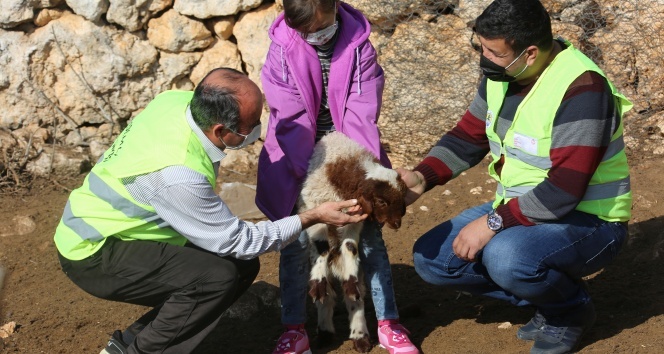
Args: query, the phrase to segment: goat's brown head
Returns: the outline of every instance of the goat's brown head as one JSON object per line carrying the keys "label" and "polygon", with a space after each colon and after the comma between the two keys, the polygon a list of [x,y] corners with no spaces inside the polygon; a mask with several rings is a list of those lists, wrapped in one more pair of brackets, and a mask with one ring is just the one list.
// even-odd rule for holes
{"label": "goat's brown head", "polygon": [[364,180],[361,185],[361,194],[358,198],[358,202],[362,207],[363,211],[369,215],[369,219],[388,226],[393,229],[398,229],[401,225],[402,218],[405,214],[406,209],[405,198],[407,188],[400,176],[396,176],[396,189],[393,181],[391,182],[369,178]]}

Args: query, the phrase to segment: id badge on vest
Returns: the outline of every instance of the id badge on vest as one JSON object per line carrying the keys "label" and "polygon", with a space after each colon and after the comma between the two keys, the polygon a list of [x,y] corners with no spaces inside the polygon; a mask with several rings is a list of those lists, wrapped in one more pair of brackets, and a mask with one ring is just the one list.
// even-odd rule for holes
{"label": "id badge on vest", "polygon": [[538,140],[534,138],[515,132],[513,136],[513,146],[532,155],[537,155],[538,149]]}

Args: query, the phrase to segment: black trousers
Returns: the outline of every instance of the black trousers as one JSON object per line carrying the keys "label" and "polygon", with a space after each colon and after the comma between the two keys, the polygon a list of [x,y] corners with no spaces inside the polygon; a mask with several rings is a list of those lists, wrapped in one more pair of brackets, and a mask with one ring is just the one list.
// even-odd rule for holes
{"label": "black trousers", "polygon": [[154,307],[126,330],[136,337],[129,347],[129,353],[191,353],[217,324],[222,313],[245,292],[257,276],[260,266],[258,258],[246,261],[228,257],[221,257],[192,245],[183,247],[149,241],[122,241],[111,236],[101,249],[92,256],[81,261],[71,261],[59,255],[63,270],[76,285],[92,295],[104,299],[146,306]]}

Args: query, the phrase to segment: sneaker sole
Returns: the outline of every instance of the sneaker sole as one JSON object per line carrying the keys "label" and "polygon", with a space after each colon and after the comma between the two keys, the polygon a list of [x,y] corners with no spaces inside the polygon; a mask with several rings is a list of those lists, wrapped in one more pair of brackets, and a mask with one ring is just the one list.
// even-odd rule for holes
{"label": "sneaker sole", "polygon": [[[383,345],[381,344],[379,344],[379,347],[386,350],[390,353],[392,353],[392,351],[391,351]],[[420,353],[422,352],[419,352],[419,348],[418,351],[418,353]]]}
{"label": "sneaker sole", "polygon": [[517,331],[516,337],[521,340],[528,341],[533,341],[539,331],[528,333],[530,332],[525,332]]}

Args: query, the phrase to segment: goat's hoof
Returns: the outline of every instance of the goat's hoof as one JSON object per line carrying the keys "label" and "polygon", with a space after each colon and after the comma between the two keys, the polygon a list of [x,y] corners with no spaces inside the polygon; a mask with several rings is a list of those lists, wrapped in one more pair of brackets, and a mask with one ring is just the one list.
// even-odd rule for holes
{"label": "goat's hoof", "polygon": [[313,279],[309,281],[310,288],[309,295],[313,298],[314,302],[319,301],[322,303],[327,295],[327,281],[325,277],[320,280]]}
{"label": "goat's hoof", "polygon": [[365,335],[364,337],[357,339],[352,339],[354,348],[357,352],[363,353],[366,353],[370,351],[372,347],[369,336]]}
{"label": "goat's hoof", "polygon": [[319,327],[318,331],[317,340],[317,346],[318,348],[322,348],[331,345],[333,342],[334,337],[334,333],[329,331],[321,330]]}
{"label": "goat's hoof", "polygon": [[352,301],[358,301],[361,297],[358,281],[358,278],[354,276],[350,276],[349,279],[342,282],[342,287],[344,291],[345,296]]}

